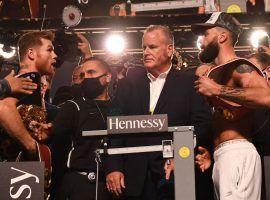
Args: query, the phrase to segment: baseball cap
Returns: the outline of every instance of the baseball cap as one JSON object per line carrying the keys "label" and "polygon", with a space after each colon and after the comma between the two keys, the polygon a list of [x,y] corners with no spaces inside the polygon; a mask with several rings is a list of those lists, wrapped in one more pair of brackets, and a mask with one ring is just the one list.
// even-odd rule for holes
{"label": "baseball cap", "polygon": [[242,32],[242,27],[239,21],[234,17],[230,14],[222,12],[214,12],[210,17],[205,23],[199,23],[193,24],[191,25],[191,29],[194,34],[200,35],[204,33],[207,29],[215,27],[220,27],[224,28],[228,30],[232,33],[237,36]]}

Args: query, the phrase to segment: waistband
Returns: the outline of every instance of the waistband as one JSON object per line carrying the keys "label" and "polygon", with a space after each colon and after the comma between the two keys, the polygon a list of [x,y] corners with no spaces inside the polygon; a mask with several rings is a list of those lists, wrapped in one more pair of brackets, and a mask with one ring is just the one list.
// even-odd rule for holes
{"label": "waistband", "polygon": [[74,171],[77,173],[84,176],[88,176],[86,177],[91,181],[95,181],[96,179],[96,173],[94,172],[86,172]]}
{"label": "waistband", "polygon": [[218,145],[215,149],[215,151],[216,151],[222,147],[232,144],[240,143],[244,143],[245,142],[250,143],[250,141],[246,139],[235,139],[233,140],[229,140],[222,143]]}
{"label": "waistband", "polygon": [[[97,173],[94,171],[82,171],[71,169],[69,169],[69,172],[75,173],[83,176],[87,177],[87,179],[91,182],[95,182],[97,177]],[[104,182],[101,180],[105,180],[105,176],[103,172],[100,171],[98,175],[99,177],[99,182]]]}

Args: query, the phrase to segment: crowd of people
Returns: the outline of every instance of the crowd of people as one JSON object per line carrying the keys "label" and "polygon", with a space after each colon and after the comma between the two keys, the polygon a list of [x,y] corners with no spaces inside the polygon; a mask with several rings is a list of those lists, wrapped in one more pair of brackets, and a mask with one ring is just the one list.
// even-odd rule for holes
{"label": "crowd of people", "polygon": [[[115,94],[110,96],[110,85],[115,82],[109,65],[103,60],[92,55],[90,44],[82,34],[77,35],[81,41],[77,46],[84,56],[81,64],[75,68],[72,77],[72,85],[60,88],[54,106],[44,100],[49,77],[53,75],[57,56],[54,51],[52,33],[44,31],[27,33],[21,36],[18,43],[20,70],[16,77],[13,72],[0,81],[0,125],[2,129],[0,146],[4,144],[7,139],[15,141],[23,152],[25,160],[36,160],[40,143],[44,143],[51,147],[53,163],[52,182],[50,190],[50,199],[65,199],[76,200],[91,199],[164,200],[175,199],[174,192],[174,172],[174,158],[164,159],[161,152],[138,153],[123,155],[105,155],[98,158],[94,151],[106,144],[110,148],[161,145],[163,140],[172,140],[172,135],[165,133],[138,135],[123,137],[82,137],[82,131],[105,130],[107,125],[107,116],[130,115],[145,115],[168,114],[168,126],[194,126],[197,140],[195,163],[196,199],[201,200],[219,199],[224,200],[259,200],[264,198],[261,156],[265,156],[270,149],[269,123],[270,87],[268,83],[270,60],[270,48],[262,46],[264,53],[255,53],[242,58],[236,55],[234,48],[242,31],[242,26],[232,15],[215,11],[205,23],[191,25],[192,32],[202,36],[199,58],[203,64],[192,71],[179,70],[174,68],[171,61],[174,50],[174,36],[166,25],[151,25],[146,28],[142,38],[143,60],[144,68],[130,69],[117,83]],[[34,122],[26,125],[16,107],[20,105],[36,105],[47,111],[49,117],[47,122]],[[6,151],[1,147],[1,161],[12,161],[16,159]]]}

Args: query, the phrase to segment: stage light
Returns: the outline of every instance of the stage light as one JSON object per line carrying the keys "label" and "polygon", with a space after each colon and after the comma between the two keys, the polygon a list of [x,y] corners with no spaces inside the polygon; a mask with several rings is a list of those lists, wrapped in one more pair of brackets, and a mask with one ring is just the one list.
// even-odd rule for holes
{"label": "stage light", "polygon": [[121,35],[111,35],[107,38],[106,43],[106,48],[110,53],[117,54],[122,53],[125,48],[126,45],[124,39]]}
{"label": "stage light", "polygon": [[253,47],[253,48],[257,49],[261,43],[262,46],[263,45],[267,46],[268,48],[269,38],[269,37],[266,31],[262,30],[257,30],[252,33],[250,38],[251,44]]}
{"label": "stage light", "polygon": [[9,47],[4,46],[4,44],[0,44],[0,56],[1,56],[5,59],[9,59],[15,56],[16,52],[16,48],[14,47],[7,46]]}
{"label": "stage light", "polygon": [[203,44],[201,44],[203,36],[198,36],[198,38],[196,44],[197,47],[200,51],[201,49],[201,45]]}

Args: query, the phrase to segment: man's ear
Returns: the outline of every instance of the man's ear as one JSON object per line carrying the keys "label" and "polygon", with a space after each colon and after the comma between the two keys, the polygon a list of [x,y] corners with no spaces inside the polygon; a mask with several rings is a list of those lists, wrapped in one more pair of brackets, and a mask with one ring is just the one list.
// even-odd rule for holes
{"label": "man's ear", "polygon": [[219,43],[223,43],[228,40],[228,33],[224,32],[222,32],[222,33],[218,35],[218,41]]}
{"label": "man's ear", "polygon": [[172,58],[174,51],[173,45],[171,44],[169,44],[167,48],[168,57]]}
{"label": "man's ear", "polygon": [[27,56],[30,60],[34,60],[36,55],[36,51],[32,48],[29,48],[27,51]]}
{"label": "man's ear", "polygon": [[110,83],[110,82],[112,78],[111,72],[110,74],[109,72],[106,76],[106,82],[109,83]]}

